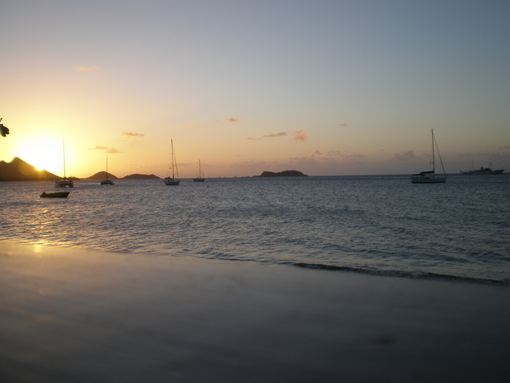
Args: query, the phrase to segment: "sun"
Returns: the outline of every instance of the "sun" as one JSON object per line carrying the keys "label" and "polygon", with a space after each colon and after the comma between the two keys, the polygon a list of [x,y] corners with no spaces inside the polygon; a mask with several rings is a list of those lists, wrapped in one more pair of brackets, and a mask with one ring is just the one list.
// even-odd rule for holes
{"label": "sun", "polygon": [[63,170],[63,162],[62,141],[60,141],[54,137],[44,136],[31,136],[22,142],[18,150],[16,150],[16,155],[20,158],[32,165],[39,170],[46,170],[55,174],[60,174]]}

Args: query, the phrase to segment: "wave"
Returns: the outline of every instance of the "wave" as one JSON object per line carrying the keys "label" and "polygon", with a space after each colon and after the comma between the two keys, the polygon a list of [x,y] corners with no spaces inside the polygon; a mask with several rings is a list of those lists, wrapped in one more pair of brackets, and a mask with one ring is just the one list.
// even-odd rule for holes
{"label": "wave", "polygon": [[510,286],[510,279],[499,279],[481,278],[455,275],[421,271],[385,270],[361,267],[349,266],[341,266],[328,264],[300,262],[283,261],[278,263],[302,268],[323,270],[330,271],[335,271],[352,272],[364,274],[393,277],[433,280],[442,280],[463,282],[503,286]]}

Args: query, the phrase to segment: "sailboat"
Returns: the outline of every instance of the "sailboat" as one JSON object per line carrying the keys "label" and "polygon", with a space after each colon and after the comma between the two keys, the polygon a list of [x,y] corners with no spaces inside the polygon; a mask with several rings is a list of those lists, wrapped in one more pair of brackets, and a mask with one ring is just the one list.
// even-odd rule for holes
{"label": "sailboat", "polygon": [[[432,139],[432,170],[420,172],[420,173],[413,175],[411,179],[412,183],[446,183],[446,175],[442,159],[435,138],[433,129],[431,129]],[[436,174],[435,169],[435,156],[436,150],[437,148],[437,153],[440,160],[442,170],[442,174]]]}
{"label": "sailboat", "polygon": [[110,179],[107,177],[109,176],[108,171],[108,156],[106,156],[106,179],[102,180],[100,184],[103,185],[114,185],[114,182]]}
{"label": "sailboat", "polygon": [[176,171],[178,173],[176,160],[173,148],[173,139],[171,139],[171,152],[169,168],[170,167],[172,171],[172,176],[171,176],[164,178],[164,183],[169,186],[175,186],[179,185],[180,181],[175,179],[175,175]]}
{"label": "sailboat", "polygon": [[55,186],[64,188],[67,187],[73,188],[74,187],[74,183],[72,179],[66,177],[66,172],[65,153],[65,142],[63,139],[63,167],[64,175],[62,179],[58,180],[56,180],[56,182]]}
{"label": "sailboat", "polygon": [[194,181],[192,182],[204,182],[205,180],[202,169],[200,159],[198,162],[198,176],[192,180]]}

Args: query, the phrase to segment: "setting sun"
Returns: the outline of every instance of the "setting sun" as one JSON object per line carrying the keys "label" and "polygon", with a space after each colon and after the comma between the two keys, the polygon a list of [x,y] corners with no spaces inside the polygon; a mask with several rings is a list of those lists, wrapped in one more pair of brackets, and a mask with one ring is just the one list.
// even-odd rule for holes
{"label": "setting sun", "polygon": [[63,170],[62,145],[62,141],[59,141],[57,138],[48,136],[32,136],[23,141],[22,145],[16,151],[16,155],[31,164],[39,170],[46,170],[55,174],[60,174]]}

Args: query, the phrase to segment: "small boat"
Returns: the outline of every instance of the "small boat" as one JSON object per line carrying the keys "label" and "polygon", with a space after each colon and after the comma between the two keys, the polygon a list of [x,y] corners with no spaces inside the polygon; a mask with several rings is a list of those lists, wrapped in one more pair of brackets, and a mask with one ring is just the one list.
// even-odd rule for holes
{"label": "small boat", "polygon": [[63,141],[63,163],[64,177],[60,179],[55,181],[55,186],[63,188],[67,187],[72,188],[74,187],[74,183],[72,179],[66,177],[66,173],[65,154],[65,141]]}
{"label": "small boat", "polygon": [[175,179],[175,174],[178,173],[177,165],[173,147],[173,139],[171,139],[171,148],[170,163],[169,167],[172,171],[172,176],[171,176],[164,178],[164,181],[165,185],[171,186],[175,186],[179,185],[180,181]]}
{"label": "small boat", "polygon": [[40,196],[40,198],[67,198],[70,193],[69,191],[65,191],[61,192],[52,192],[46,193],[48,192],[43,192]]}
{"label": "small boat", "polygon": [[198,176],[192,180],[194,181],[192,182],[204,182],[205,180],[202,169],[200,160],[199,159],[198,166]]}
{"label": "small boat", "polygon": [[99,183],[102,185],[114,185],[114,182],[110,179],[107,177],[109,176],[108,171],[108,156],[106,156],[106,179],[103,180]]}
{"label": "small boat", "polygon": [[[411,182],[414,183],[446,183],[446,176],[444,166],[434,134],[434,130],[432,128],[431,132],[432,136],[432,170],[424,171],[414,175],[412,175]],[[442,174],[436,174],[435,169],[435,153],[437,148],[438,157],[439,157],[442,169]]]}

